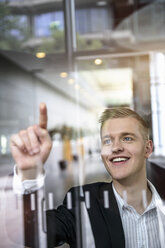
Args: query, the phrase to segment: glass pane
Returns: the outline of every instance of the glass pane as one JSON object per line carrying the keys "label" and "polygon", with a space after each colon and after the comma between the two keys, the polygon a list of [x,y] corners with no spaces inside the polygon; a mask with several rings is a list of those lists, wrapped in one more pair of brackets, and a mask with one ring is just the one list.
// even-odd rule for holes
{"label": "glass pane", "polygon": [[[164,14],[165,6],[164,1],[151,1],[147,0],[135,1],[131,0],[125,1],[63,0],[20,0],[4,1],[0,0],[0,220],[0,238],[2,247],[32,247],[39,248],[54,247],[51,242],[55,240],[57,245],[62,248],[69,247],[68,243],[77,248],[111,247],[111,239],[116,247],[123,247],[125,235],[126,246],[136,247],[136,238],[129,238],[138,235],[142,247],[159,247],[164,248],[165,238],[164,224],[165,214],[164,205],[154,196],[154,200],[150,206],[151,197],[151,186],[144,190],[140,179],[130,180],[129,173],[122,179],[118,178],[133,169],[146,163],[147,177],[156,188],[161,198],[165,199],[164,183],[165,179],[164,167],[165,145],[164,116],[165,67],[164,26],[165,19]],[[124,120],[116,122],[113,128],[119,127],[119,134],[114,142],[114,135],[111,135],[112,127],[108,130],[107,150],[102,156],[108,156],[106,161],[101,159],[101,143],[99,118],[104,108],[128,107],[141,114],[150,125],[149,134],[154,143],[154,150],[151,156],[145,161],[146,156],[145,147],[150,150],[151,146],[144,146],[146,139],[141,133],[141,140],[132,145],[132,137],[122,136],[120,130],[123,126]],[[30,138],[30,147],[37,143],[42,144],[44,134],[48,132],[52,142],[52,148],[47,159],[39,156],[41,151],[35,148],[19,148],[20,137],[27,145]],[[132,220],[128,228],[124,226],[125,222],[119,209],[117,199],[123,203],[127,210],[128,215],[132,210],[134,214],[127,218]],[[47,132],[46,124],[39,120],[39,105],[44,102],[47,106],[48,116]],[[112,179],[117,180],[123,190],[119,195],[114,195],[110,183]],[[131,202],[128,187],[130,182],[138,184],[138,190],[133,194],[134,198]],[[145,218],[147,225],[139,229],[134,218],[135,214],[138,220]],[[110,221],[111,206],[115,206],[112,212],[117,214],[118,221]],[[115,178],[108,166],[112,164],[118,172]],[[60,239],[50,235],[60,227]],[[140,210],[132,202],[136,201],[140,204]],[[103,186],[102,192],[98,191],[98,184]],[[12,154],[10,147],[10,140],[12,136]],[[144,185],[147,185],[144,169]],[[127,232],[127,229],[134,231],[133,235]],[[24,141],[25,131],[29,138]],[[74,186],[76,191],[67,191]],[[137,124],[135,132],[141,130]],[[55,218],[54,213],[62,213]],[[114,143],[118,146],[116,154]],[[61,205],[59,212],[54,211]],[[131,164],[129,171],[125,169]],[[42,151],[46,152],[46,145]],[[30,182],[23,179],[32,179]],[[150,224],[155,219],[154,225]],[[108,141],[112,145],[110,149]],[[111,153],[115,154],[112,159]],[[36,139],[31,140],[35,135]],[[116,214],[111,217],[116,218]],[[28,168],[32,165],[33,169]]]}
{"label": "glass pane", "polygon": [[94,6],[89,8],[86,8],[76,9],[76,22],[77,42],[77,49],[80,50],[94,50],[103,49],[107,46],[103,44],[103,40],[106,36],[106,33],[111,31],[113,27],[113,20],[112,16],[111,9],[106,7],[99,7],[101,8],[96,7],[95,3]]}
{"label": "glass pane", "polygon": [[[0,34],[1,36],[0,49],[9,50],[21,51],[33,53],[39,52],[50,53],[58,53],[64,50],[64,18],[61,1],[52,5],[49,3],[44,8],[42,2],[36,5],[35,1],[30,3],[21,2],[21,9],[17,1],[3,1],[0,3],[1,7],[0,9],[1,13],[0,28],[1,26]],[[27,3],[28,8],[25,7]]]}

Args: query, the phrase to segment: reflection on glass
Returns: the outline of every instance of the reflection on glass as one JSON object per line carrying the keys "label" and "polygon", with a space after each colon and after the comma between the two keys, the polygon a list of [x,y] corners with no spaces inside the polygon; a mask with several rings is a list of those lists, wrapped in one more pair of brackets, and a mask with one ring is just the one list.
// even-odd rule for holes
{"label": "reflection on glass", "polygon": [[80,9],[76,9],[76,24],[77,40],[77,44],[78,50],[96,50],[100,49],[105,48],[103,41],[106,35],[106,31],[111,29],[113,25],[113,22],[111,14],[111,9],[106,7],[101,7],[97,8],[93,6],[94,7]]}
{"label": "reflection on glass", "polygon": [[[39,14],[35,11],[33,7],[34,2],[31,3],[31,5],[29,4],[29,10],[26,11],[22,8],[22,9],[18,8],[18,0],[12,3],[4,1],[0,3],[0,12],[1,16],[0,21],[0,49],[14,50],[18,50],[35,53],[38,52],[55,53],[64,51],[64,19],[63,12],[60,10],[52,12],[51,7],[49,12]],[[31,13],[30,9],[33,8]]]}
{"label": "reflection on glass", "polygon": [[6,154],[7,150],[7,139],[5,135],[1,135],[1,141],[0,139],[1,143],[1,154]]}
{"label": "reflection on glass", "polygon": [[52,35],[51,31],[54,30],[54,31],[59,30],[64,30],[64,23],[63,12],[61,11],[56,11],[58,12],[43,13],[45,14],[36,15],[34,18],[34,24],[35,36],[38,37],[49,37]]}
{"label": "reflection on glass", "polygon": [[[61,204],[64,197],[69,188],[80,183],[89,183],[99,181],[110,181],[110,177],[106,172],[100,160],[100,146],[98,126],[98,116],[104,107],[119,106],[131,107],[145,114],[153,126],[150,132],[155,144],[155,149],[152,159],[156,163],[148,174],[164,196],[164,156],[165,152],[164,145],[165,137],[164,124],[165,120],[164,113],[164,67],[165,63],[164,46],[164,1],[139,1],[138,7],[133,0],[125,1],[94,1],[80,0],[76,1],[75,19],[77,43],[77,50],[73,55],[74,65],[77,71],[69,72],[66,58],[64,54],[65,48],[65,32],[69,27],[64,25],[64,12],[61,5],[57,7],[56,3],[61,1],[28,1],[14,0],[12,1],[0,1],[0,118],[0,209],[1,229],[0,236],[1,244],[7,247],[17,248],[30,240],[37,243],[32,247],[46,248],[46,232],[45,208],[52,209]],[[45,187],[45,195],[39,192],[30,196],[26,195],[18,197],[13,194],[12,187],[12,177],[6,178],[13,170],[14,164],[9,149],[9,135],[36,123],[38,113],[38,104],[44,100],[48,105],[49,111],[49,132],[53,141],[53,148],[45,167],[46,172]],[[90,191],[85,191],[81,196],[81,215],[78,215],[78,223],[82,228],[83,248],[95,247],[94,240],[87,211],[91,211],[92,206]],[[165,246],[164,230],[165,216],[164,207],[158,203],[157,208],[160,232],[160,238],[161,248]],[[104,210],[110,211],[109,193],[106,189],[102,195]],[[67,193],[67,209],[73,209],[71,195]],[[142,196],[144,210],[147,205],[146,192],[142,191]],[[127,206],[127,192],[123,191],[123,199]],[[25,209],[26,201],[29,209]],[[158,236],[157,229],[154,235]],[[161,53],[156,51],[161,49]]]}
{"label": "reflection on glass", "polygon": [[27,16],[23,15],[12,15],[11,11],[8,6],[8,3],[6,2],[1,2],[0,5],[0,17],[1,15],[0,22],[0,49],[11,50],[11,49],[16,50],[20,49],[23,43],[28,39],[30,34],[29,33],[27,18]]}

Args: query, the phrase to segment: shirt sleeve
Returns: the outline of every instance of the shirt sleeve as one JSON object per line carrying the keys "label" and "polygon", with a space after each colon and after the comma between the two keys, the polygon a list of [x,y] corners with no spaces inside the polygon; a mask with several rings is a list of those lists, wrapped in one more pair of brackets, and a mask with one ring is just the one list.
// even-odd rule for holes
{"label": "shirt sleeve", "polygon": [[26,194],[31,193],[38,190],[44,186],[45,175],[44,174],[40,175],[35,179],[31,180],[27,180],[21,181],[21,180],[17,174],[16,169],[16,164],[14,167],[14,168],[13,187],[14,193],[19,194]]}

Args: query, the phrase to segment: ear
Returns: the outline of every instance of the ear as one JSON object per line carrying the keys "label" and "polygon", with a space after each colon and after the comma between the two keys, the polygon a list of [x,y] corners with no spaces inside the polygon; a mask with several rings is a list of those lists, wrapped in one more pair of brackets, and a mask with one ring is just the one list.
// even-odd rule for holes
{"label": "ear", "polygon": [[145,158],[150,158],[148,157],[152,154],[153,148],[153,144],[152,140],[148,140],[147,142],[146,140],[145,151]]}

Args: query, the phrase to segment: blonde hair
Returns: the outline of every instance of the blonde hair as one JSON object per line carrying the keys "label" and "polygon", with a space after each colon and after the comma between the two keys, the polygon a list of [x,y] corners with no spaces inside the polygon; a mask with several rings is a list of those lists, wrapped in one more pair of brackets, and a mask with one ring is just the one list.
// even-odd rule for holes
{"label": "blonde hair", "polygon": [[105,122],[110,119],[114,119],[121,118],[131,117],[137,120],[141,126],[142,127],[144,139],[147,140],[149,139],[149,126],[147,122],[147,121],[144,120],[138,113],[131,109],[126,107],[116,107],[114,108],[108,108],[104,110],[100,117],[99,122],[101,123],[100,132],[101,134],[101,131]]}

